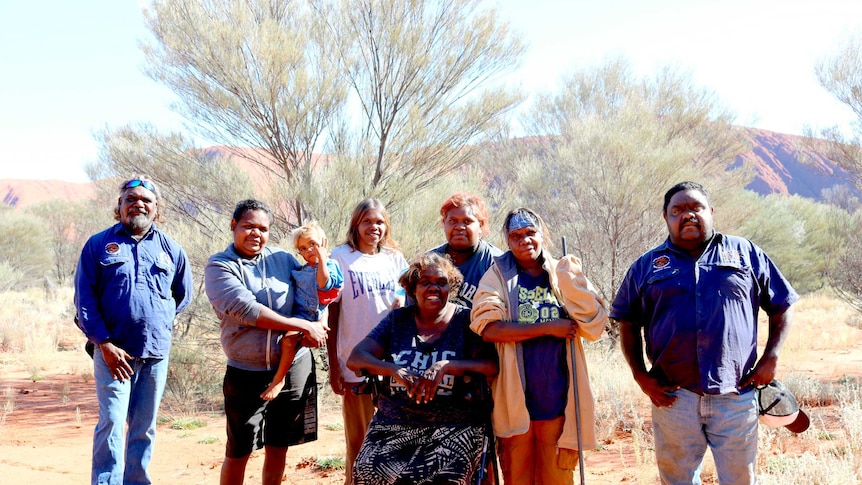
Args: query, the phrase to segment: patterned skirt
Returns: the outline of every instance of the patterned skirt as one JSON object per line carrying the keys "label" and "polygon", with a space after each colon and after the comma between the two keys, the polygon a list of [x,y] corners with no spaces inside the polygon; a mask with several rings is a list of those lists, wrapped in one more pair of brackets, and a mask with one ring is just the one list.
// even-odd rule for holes
{"label": "patterned skirt", "polygon": [[484,441],[485,426],[469,425],[426,425],[381,423],[372,421],[354,464],[354,482],[361,485],[429,484],[456,484],[467,485],[479,467]]}

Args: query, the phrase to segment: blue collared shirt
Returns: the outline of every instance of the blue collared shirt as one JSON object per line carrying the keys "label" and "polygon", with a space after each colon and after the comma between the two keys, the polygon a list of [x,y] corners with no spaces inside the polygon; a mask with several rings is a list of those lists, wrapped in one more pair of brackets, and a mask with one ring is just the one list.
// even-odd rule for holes
{"label": "blue collared shirt", "polygon": [[97,344],[109,340],[136,358],[164,358],[169,355],[173,322],[176,315],[191,302],[192,274],[185,252],[179,244],[154,227],[138,242],[126,230],[121,222],[89,238],[82,251],[75,275],[75,301],[79,326],[91,342]]}
{"label": "blue collared shirt", "polygon": [[750,241],[743,238],[716,233],[696,260],[667,240],[663,244],[644,254],[632,264],[614,300],[610,315],[613,319],[629,321],[644,328],[647,355],[652,363],[651,374],[668,384],[677,385],[698,393],[721,394],[735,392],[742,376],[754,367],[757,357],[757,319],[760,308],[770,315],[781,313],[799,298],[788,282],[764,252]]}

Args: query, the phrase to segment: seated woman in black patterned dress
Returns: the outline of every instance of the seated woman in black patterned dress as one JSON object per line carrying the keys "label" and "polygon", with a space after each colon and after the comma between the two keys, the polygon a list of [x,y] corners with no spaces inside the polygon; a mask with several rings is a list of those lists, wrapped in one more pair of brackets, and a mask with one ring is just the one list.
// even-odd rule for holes
{"label": "seated woman in black patterned dress", "polygon": [[468,484],[478,470],[490,413],[490,401],[481,395],[487,378],[496,375],[498,369],[495,350],[469,329],[469,310],[450,302],[448,298],[457,296],[462,277],[448,258],[435,253],[425,253],[414,258],[399,281],[414,304],[391,311],[370,334],[355,347],[347,363],[351,370],[383,377],[375,414],[354,465],[354,479],[356,484]]}

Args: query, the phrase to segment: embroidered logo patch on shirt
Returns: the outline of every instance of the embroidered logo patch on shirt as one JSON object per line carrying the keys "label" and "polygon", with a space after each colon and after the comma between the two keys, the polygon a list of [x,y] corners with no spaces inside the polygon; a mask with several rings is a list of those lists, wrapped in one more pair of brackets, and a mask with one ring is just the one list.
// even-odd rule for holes
{"label": "embroidered logo patch on shirt", "polygon": [[670,259],[667,255],[663,255],[654,259],[652,263],[654,270],[661,270],[669,268],[670,263]]}
{"label": "embroidered logo patch on shirt", "polygon": [[166,268],[170,268],[174,266],[171,260],[169,255],[165,252],[161,252],[158,257],[158,261],[161,266]]}
{"label": "embroidered logo patch on shirt", "polygon": [[118,244],[114,242],[109,242],[105,247],[105,249],[106,253],[111,254],[115,254],[119,253],[120,249],[120,248]]}
{"label": "embroidered logo patch on shirt", "polygon": [[727,263],[732,263],[739,264],[741,259],[739,251],[734,249],[720,248],[720,258],[722,262]]}

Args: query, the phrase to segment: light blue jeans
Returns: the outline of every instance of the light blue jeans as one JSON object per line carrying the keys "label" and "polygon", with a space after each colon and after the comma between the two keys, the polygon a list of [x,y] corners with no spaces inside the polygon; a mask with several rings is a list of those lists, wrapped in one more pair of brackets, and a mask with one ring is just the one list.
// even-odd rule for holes
{"label": "light blue jeans", "polygon": [[673,392],[677,398],[672,407],[652,408],[653,425],[657,463],[662,483],[669,485],[701,485],[701,470],[703,458],[708,445],[714,458],[719,481],[723,485],[743,485],[756,483],[755,464],[758,441],[757,437],[758,421],[754,390],[742,394],[700,395],[684,389]]}
{"label": "light blue jeans", "polygon": [[[148,485],[152,483],[147,470],[152,454],[155,436],[157,414],[168,374],[168,359],[135,359],[130,363],[134,373],[129,380],[122,382],[114,379],[98,348],[94,351],[94,377],[99,408],[99,419],[94,431],[92,472],[91,479],[93,485]],[[126,424],[128,424],[128,438],[126,439]]]}

